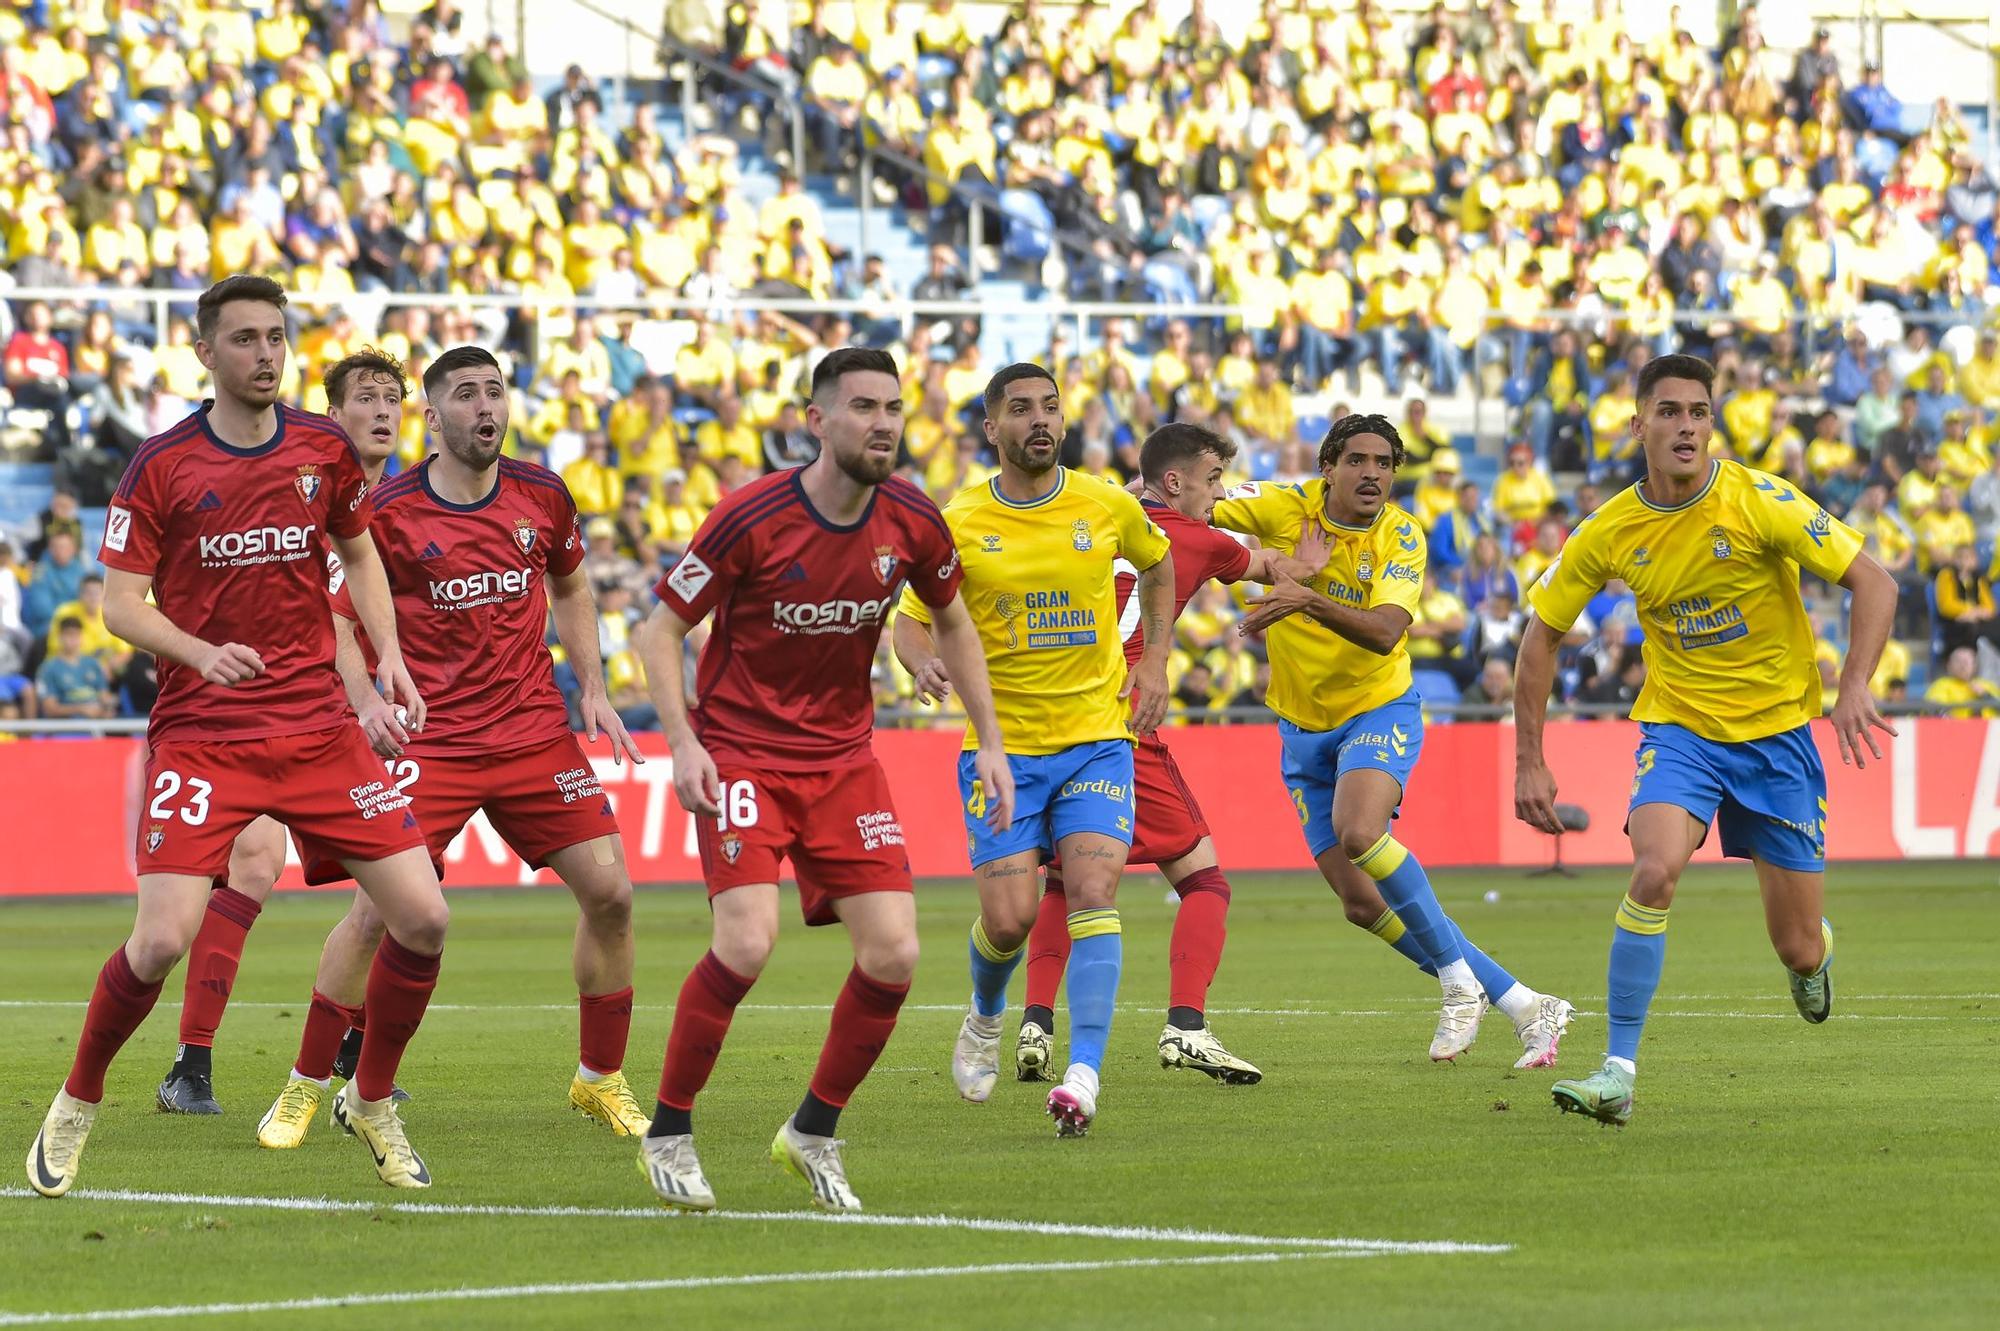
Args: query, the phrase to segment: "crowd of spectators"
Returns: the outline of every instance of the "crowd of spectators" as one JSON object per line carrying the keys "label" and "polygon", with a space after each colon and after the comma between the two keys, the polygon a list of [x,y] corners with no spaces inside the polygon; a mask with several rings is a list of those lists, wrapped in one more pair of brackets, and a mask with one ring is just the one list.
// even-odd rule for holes
{"label": "crowd of spectators", "polygon": [[[1787,57],[1772,52],[1753,4],[1714,48],[1695,44],[1673,10],[1657,38],[1635,46],[1613,0],[1566,21],[1509,3],[1397,13],[1367,2],[1317,17],[1265,2],[1244,26],[1207,4],[1170,26],[1154,4],[904,9],[860,0],[669,6],[670,25],[808,108],[812,149],[774,170],[738,124],[775,118],[779,99],[715,101],[668,133],[653,102],[610,106],[581,68],[542,88],[503,39],[471,40],[454,0],[274,0],[239,11],[164,0],[146,6],[32,5],[0,15],[8,126],[0,154],[7,268],[0,285],[195,290],[239,268],[276,271],[298,295],[286,395],[317,409],[319,369],[363,343],[405,358],[414,380],[442,346],[476,340],[501,354],[514,388],[507,451],[555,467],[583,510],[610,682],[631,718],[646,717],[628,630],[715,500],[750,477],[812,458],[799,387],[826,349],[856,341],[893,348],[906,369],[904,471],[940,500],[992,473],[976,401],[989,372],[978,319],[909,320],[895,303],[976,295],[994,257],[965,249],[964,210],[1033,195],[1064,239],[1054,274],[1072,297],[1207,297],[1241,307],[1231,320],[1099,321],[1080,346],[1058,325],[1042,354],[1065,390],[1070,464],[1124,477],[1153,424],[1195,419],[1236,440],[1246,478],[1311,476],[1320,422],[1387,397],[1411,451],[1404,496],[1432,534],[1432,575],[1412,640],[1431,696],[1506,705],[1525,587],[1578,519],[1633,475],[1632,384],[1646,357],[1676,348],[1718,363],[1719,453],[1785,475],[1861,527],[1908,591],[1885,697],[1917,676],[1981,688],[1981,649],[2000,644],[1991,585],[2000,508],[2000,348],[1983,304],[2000,250],[2000,197],[1949,102],[1918,126],[1870,69],[1845,67],[1824,35]],[[30,550],[0,552],[0,708],[145,710],[151,666],[93,628],[89,554],[61,536],[65,511],[101,504],[137,442],[183,415],[204,391],[189,324],[137,300],[0,302],[7,423],[34,422],[62,491]],[[897,150],[928,172],[877,171],[879,196],[935,240],[920,274],[832,246],[812,182],[845,172],[861,147]],[[1173,667],[1177,698],[1192,716],[1261,699],[1260,647],[1233,632],[1240,597],[1211,588],[1184,617]],[[1572,643],[1562,687],[1575,699],[1628,703],[1641,677],[1629,598],[1606,593]],[[1435,421],[1469,391],[1506,402],[1506,466],[1489,486],[1465,483],[1460,441]],[[821,307],[799,317],[739,311],[739,295],[794,297]],[[421,411],[411,409],[396,467],[425,453]],[[882,698],[907,701],[908,683],[884,656]],[[390,292],[435,298],[425,306],[387,306]]]}

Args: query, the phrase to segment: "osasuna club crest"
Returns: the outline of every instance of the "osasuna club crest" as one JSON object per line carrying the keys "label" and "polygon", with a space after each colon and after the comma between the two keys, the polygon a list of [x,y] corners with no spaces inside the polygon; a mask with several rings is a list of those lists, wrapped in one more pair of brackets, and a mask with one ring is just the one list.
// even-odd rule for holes
{"label": "osasuna club crest", "polygon": [[725,861],[732,865],[737,861],[743,848],[743,844],[739,835],[733,831],[723,834],[719,840],[718,847]]}
{"label": "osasuna club crest", "polygon": [[880,546],[876,548],[870,564],[881,585],[887,586],[892,583],[899,561],[891,546]]}
{"label": "osasuna club crest", "polygon": [[164,824],[150,824],[148,831],[146,845],[149,853],[157,853],[164,841]]}
{"label": "osasuna club crest", "polygon": [[305,465],[298,468],[298,474],[295,480],[295,487],[305,503],[309,505],[314,502],[321,488],[321,478],[317,473],[316,465]]}
{"label": "osasuna club crest", "polygon": [[513,538],[518,547],[525,553],[533,551],[537,538],[537,531],[529,520],[524,519],[517,522],[513,532]]}

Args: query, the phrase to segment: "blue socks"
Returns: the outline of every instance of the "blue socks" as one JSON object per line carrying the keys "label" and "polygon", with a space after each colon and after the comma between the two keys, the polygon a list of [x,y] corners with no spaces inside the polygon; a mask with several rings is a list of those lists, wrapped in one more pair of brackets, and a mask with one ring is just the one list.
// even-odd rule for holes
{"label": "blue socks", "polygon": [[1656,991],[1663,968],[1668,910],[1648,907],[1635,902],[1628,893],[1619,906],[1610,954],[1607,981],[1609,1030],[1608,1055],[1634,1064],[1649,1005]]}
{"label": "blue socks", "polygon": [[1418,860],[1387,833],[1368,851],[1353,863],[1377,882],[1386,904],[1394,911],[1422,953],[1439,971],[1465,959],[1455,927],[1444,913]]}
{"label": "blue socks", "polygon": [[1066,917],[1072,944],[1067,979],[1070,1008],[1070,1062],[1101,1072],[1122,966],[1122,941],[1120,918],[1115,908],[1075,910]]}
{"label": "blue socks", "polygon": [[[975,1013],[982,1017],[997,1018],[1005,1012],[1007,987],[1014,971],[1025,951],[1025,942],[1009,950],[1000,949],[990,942],[983,927],[983,921],[976,919],[971,931],[969,945],[970,969],[973,986],[972,1006]],[[1072,977],[1071,986],[1074,996],[1075,982]]]}

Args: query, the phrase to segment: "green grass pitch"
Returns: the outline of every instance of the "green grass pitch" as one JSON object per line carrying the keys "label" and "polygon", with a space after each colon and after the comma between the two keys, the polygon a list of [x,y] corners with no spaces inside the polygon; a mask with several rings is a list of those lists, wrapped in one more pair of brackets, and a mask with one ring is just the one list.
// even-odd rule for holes
{"label": "green grass pitch", "polygon": [[[1570,996],[1582,1010],[1556,1072],[1514,1073],[1515,1041],[1497,1011],[1462,1067],[1427,1062],[1436,989],[1388,949],[1341,921],[1328,892],[1302,876],[1241,877],[1211,1022],[1268,1075],[1260,1087],[1230,1090],[1156,1064],[1170,911],[1155,877],[1135,874],[1124,893],[1126,972],[1098,1124],[1084,1141],[1056,1141],[1035,1089],[1007,1079],[983,1108],[958,1102],[946,1066],[964,995],[969,886],[920,890],[926,956],[900,1029],[845,1119],[850,1175],[879,1225],[808,1220],[805,1189],[765,1159],[769,1138],[801,1094],[849,955],[840,931],[788,928],[695,1113],[704,1161],[727,1217],[668,1217],[634,1168],[635,1149],[567,1109],[576,1025],[567,953],[573,910],[560,892],[459,894],[437,1002],[404,1067],[410,1133],[439,1181],[427,1194],[396,1194],[377,1183],[364,1150],[321,1119],[300,1151],[260,1151],[254,1126],[288,1070],[320,940],[342,907],[336,897],[280,898],[255,927],[215,1060],[222,1119],[175,1119],[153,1112],[152,1091],[172,1056],[180,979],[114,1068],[79,1188],[176,1197],[30,1199],[17,1165],[67,1064],[94,969],[130,924],[127,900],[0,906],[0,1326],[83,1322],[60,1315],[150,1308],[138,1325],[327,1326],[387,1318],[420,1326],[1243,1326],[1988,1327],[2000,1325],[2000,1269],[1992,1230],[2000,1188],[2000,907],[1990,863],[1836,869],[1830,911],[1839,930],[1835,1018],[1817,1029],[1798,1020],[1767,944],[1748,867],[1692,873],[1679,892],[1630,1128],[1619,1132],[1553,1111],[1548,1083],[1593,1068],[1602,1051],[1605,951],[1623,875],[1599,871],[1565,883],[1492,873],[1441,875],[1439,893],[1470,934],[1532,985]],[[676,988],[708,937],[697,892],[640,893],[638,1000],[627,1072],[649,1102]]]}

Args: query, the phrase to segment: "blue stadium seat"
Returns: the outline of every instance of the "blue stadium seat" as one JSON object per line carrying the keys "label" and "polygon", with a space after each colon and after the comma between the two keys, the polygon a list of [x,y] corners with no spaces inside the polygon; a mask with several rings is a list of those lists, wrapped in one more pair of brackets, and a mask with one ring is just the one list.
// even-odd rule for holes
{"label": "blue stadium seat", "polygon": [[1452,720],[1451,710],[1460,701],[1461,693],[1451,675],[1444,671],[1432,669],[1415,669],[1411,680],[1424,706],[1438,709],[1435,715],[1427,712],[1427,718],[1443,723]]}
{"label": "blue stadium seat", "polygon": [[1028,190],[1003,190],[998,197],[1002,219],[1002,253],[1007,259],[1024,262],[1038,263],[1047,256],[1053,243],[1055,220],[1040,196]]}
{"label": "blue stadium seat", "polygon": [[1315,447],[1323,440],[1331,424],[1330,418],[1322,414],[1313,414],[1300,417],[1296,420],[1296,428],[1299,440],[1308,446]]}

